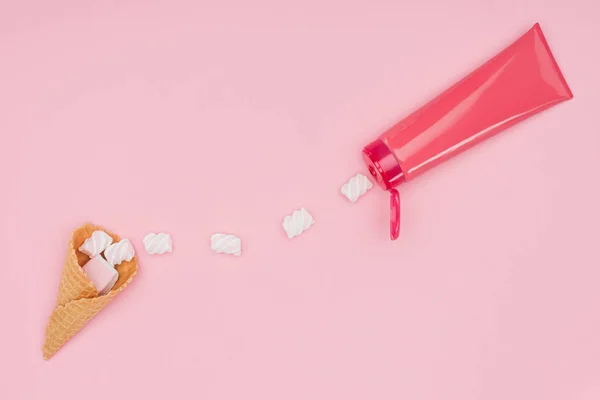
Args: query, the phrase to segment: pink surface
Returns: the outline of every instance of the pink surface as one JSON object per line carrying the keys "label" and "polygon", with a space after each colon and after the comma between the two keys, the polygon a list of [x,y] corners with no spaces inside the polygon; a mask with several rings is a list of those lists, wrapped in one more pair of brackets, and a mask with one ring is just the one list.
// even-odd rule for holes
{"label": "pink surface", "polygon": [[[301,2],[255,1],[135,1],[105,2],[4,0],[0,6],[0,183],[0,234],[4,283],[0,296],[0,399],[106,399],[109,392],[114,398],[183,399],[487,399],[591,400],[600,398],[600,266],[598,254],[600,143],[598,121],[600,9],[595,0],[458,0],[450,2],[309,0]],[[576,97],[509,130],[401,188],[404,212],[401,240],[388,241],[388,195],[376,187],[354,205],[343,199],[338,188],[362,166],[361,147],[526,31],[538,20]],[[70,230],[83,221],[97,222],[132,240],[140,254],[140,272],[134,283],[50,361],[43,361],[41,351],[45,324],[53,307]],[[316,219],[316,225],[297,239],[287,240],[281,226],[283,216],[304,205]],[[240,258],[213,254],[208,246],[211,232],[234,232],[243,238],[244,254]],[[140,241],[150,231],[172,232],[175,252],[161,256],[147,256]],[[88,391],[90,375],[114,385],[104,391]],[[104,189],[87,202],[81,199],[95,185]]]}

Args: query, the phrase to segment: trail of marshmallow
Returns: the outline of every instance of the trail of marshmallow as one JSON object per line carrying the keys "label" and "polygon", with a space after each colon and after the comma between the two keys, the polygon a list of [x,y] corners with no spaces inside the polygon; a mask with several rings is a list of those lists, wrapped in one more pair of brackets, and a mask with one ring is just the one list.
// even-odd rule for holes
{"label": "trail of marshmallow", "polygon": [[302,210],[296,210],[290,215],[286,216],[283,222],[283,227],[289,239],[299,235],[313,225],[315,221],[305,208],[300,209]]}
{"label": "trail of marshmallow", "polygon": [[85,240],[83,244],[79,247],[79,251],[87,255],[91,258],[93,258],[108,248],[113,242],[113,238],[105,232],[101,230],[95,230],[90,237]]}
{"label": "trail of marshmallow", "polygon": [[124,261],[130,262],[135,255],[135,251],[132,245],[128,239],[124,239],[119,242],[115,243],[111,245],[104,251],[104,255],[107,261],[114,266],[119,264]]}
{"label": "trail of marshmallow", "polygon": [[240,256],[241,254],[241,239],[235,235],[219,233],[216,233],[211,236],[211,249],[217,253],[222,253],[231,255]]}
{"label": "trail of marshmallow", "polygon": [[172,252],[172,239],[170,234],[162,233],[154,234],[156,233],[149,233],[144,237],[143,241],[145,249],[148,254],[162,254],[166,252]]}
{"label": "trail of marshmallow", "polygon": [[348,182],[342,186],[341,191],[348,199],[349,201],[354,203],[360,196],[364,195],[367,191],[373,187],[373,185],[365,175],[358,173],[351,178],[350,178]]}

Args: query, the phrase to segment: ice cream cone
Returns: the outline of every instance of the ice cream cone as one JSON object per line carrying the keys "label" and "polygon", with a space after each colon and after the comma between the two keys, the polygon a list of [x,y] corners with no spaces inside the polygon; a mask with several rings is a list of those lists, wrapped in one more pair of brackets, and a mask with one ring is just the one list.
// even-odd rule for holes
{"label": "ice cream cone", "polygon": [[90,224],[86,224],[73,231],[71,239],[68,246],[65,264],[63,268],[56,307],[50,317],[46,330],[43,348],[43,355],[45,359],[49,359],[90,320],[99,312],[119,293],[124,290],[136,274],[138,267],[136,256],[130,262],[123,262],[115,267],[120,275],[112,290],[105,295],[99,297],[97,291],[93,284],[86,276],[81,267],[88,261],[89,257],[78,250],[84,241],[96,230],[102,230],[109,234],[117,243],[121,238],[102,227]]}

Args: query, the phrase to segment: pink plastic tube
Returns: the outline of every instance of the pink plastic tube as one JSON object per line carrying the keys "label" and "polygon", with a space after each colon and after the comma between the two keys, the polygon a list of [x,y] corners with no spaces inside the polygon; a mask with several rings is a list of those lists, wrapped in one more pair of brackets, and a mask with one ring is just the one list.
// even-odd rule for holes
{"label": "pink plastic tube", "polygon": [[500,53],[444,92],[399,122],[363,149],[363,156],[371,174],[383,189],[391,191],[391,210],[390,235],[393,241],[399,236],[400,200],[395,187],[401,183],[412,179],[453,156],[468,149],[477,143],[541,111],[573,97],[571,92],[552,54],[539,25],[535,24],[530,30]]}

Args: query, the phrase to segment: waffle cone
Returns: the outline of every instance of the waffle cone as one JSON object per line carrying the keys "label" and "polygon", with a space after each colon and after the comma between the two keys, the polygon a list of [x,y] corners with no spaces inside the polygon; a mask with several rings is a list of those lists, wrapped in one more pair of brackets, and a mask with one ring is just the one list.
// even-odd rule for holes
{"label": "waffle cone", "polygon": [[68,246],[66,258],[62,273],[56,306],[51,315],[46,329],[43,350],[43,355],[46,360],[50,358],[89,321],[105,307],[118,294],[125,289],[137,272],[138,266],[136,256],[130,262],[123,262],[116,267],[119,277],[112,290],[105,295],[99,296],[97,291],[93,284],[86,276],[81,267],[88,261],[89,257],[78,250],[85,240],[96,230],[102,230],[111,236],[115,242],[120,241],[120,237],[108,231],[102,227],[90,224],[85,224],[72,232],[72,236]]}

